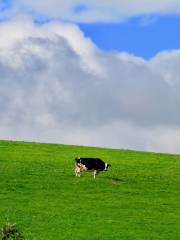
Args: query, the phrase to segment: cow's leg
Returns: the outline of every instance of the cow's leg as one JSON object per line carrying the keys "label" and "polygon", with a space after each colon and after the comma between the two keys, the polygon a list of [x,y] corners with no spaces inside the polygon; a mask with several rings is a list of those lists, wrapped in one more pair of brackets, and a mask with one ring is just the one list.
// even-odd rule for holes
{"label": "cow's leg", "polygon": [[75,175],[79,177],[80,177],[80,167],[78,166],[76,166],[75,171]]}
{"label": "cow's leg", "polygon": [[97,170],[94,170],[94,179],[95,179],[97,172]]}
{"label": "cow's leg", "polygon": [[97,174],[98,176],[99,172],[98,170],[94,170],[94,180]]}

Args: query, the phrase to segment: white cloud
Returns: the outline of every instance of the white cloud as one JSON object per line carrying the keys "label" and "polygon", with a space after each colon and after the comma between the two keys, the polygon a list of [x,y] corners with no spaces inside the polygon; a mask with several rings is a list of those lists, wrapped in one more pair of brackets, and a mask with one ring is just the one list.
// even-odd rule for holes
{"label": "white cloud", "polygon": [[54,142],[85,145],[96,145],[100,146],[170,152],[180,152],[180,142],[177,137],[180,130],[180,114],[179,110],[180,104],[179,98],[180,82],[179,75],[180,53],[176,51],[161,53],[149,61],[124,53],[105,53],[99,50],[90,40],[86,38],[76,25],[58,22],[41,25],[36,25],[32,23],[31,19],[23,17],[9,22],[5,22],[0,24],[0,48],[0,138],[49,142]]}
{"label": "white cloud", "polygon": [[[81,22],[86,22],[109,21],[117,21],[122,20],[126,18],[141,14],[162,13],[180,13],[180,0],[159,0],[155,1],[145,0],[99,0],[85,0],[87,1],[81,0],[82,1],[76,0],[45,0],[47,1],[41,0],[36,1],[34,0],[16,0],[19,6],[23,5],[25,10],[25,8],[32,9],[38,12],[47,16],[54,17],[59,17],[63,19],[72,21]],[[81,6],[81,11],[76,11],[77,6]]]}

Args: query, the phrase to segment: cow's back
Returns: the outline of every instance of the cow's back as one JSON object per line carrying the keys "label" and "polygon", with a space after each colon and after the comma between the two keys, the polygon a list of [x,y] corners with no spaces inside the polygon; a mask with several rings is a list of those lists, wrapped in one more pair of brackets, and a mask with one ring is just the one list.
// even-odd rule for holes
{"label": "cow's back", "polygon": [[76,158],[75,160],[77,164],[81,164],[85,166],[88,170],[94,170],[103,171],[105,168],[105,164],[101,159],[97,158]]}

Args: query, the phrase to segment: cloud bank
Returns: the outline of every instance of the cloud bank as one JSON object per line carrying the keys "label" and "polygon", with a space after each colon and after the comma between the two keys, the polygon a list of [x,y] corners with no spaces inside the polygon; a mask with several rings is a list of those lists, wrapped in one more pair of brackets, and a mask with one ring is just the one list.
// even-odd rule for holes
{"label": "cloud bank", "polygon": [[80,0],[45,0],[47,1],[39,0],[15,0],[15,6],[25,10],[34,11],[40,14],[45,15],[49,17],[59,17],[64,20],[79,22],[107,22],[111,21],[114,22],[126,19],[130,17],[138,15],[150,14],[154,14],[180,13],[180,0],[159,0],[155,1],[143,0],[107,0]]}
{"label": "cloud bank", "polygon": [[179,136],[180,130],[180,76],[180,51],[162,52],[149,61],[124,53],[106,53],[97,48],[90,39],[86,38],[78,27],[74,24],[55,22],[42,25],[34,24],[30,18],[21,17],[11,21],[0,23],[0,71],[0,138],[22,140],[87,145],[120,148],[128,148],[152,151],[171,152],[180,152],[180,140]]}

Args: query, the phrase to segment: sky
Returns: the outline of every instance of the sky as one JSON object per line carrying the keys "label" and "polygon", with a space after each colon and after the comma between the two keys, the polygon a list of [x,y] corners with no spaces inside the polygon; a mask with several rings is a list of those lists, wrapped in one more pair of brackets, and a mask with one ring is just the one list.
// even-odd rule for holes
{"label": "sky", "polygon": [[80,26],[81,30],[85,33],[85,36],[90,37],[97,46],[102,49],[106,51],[125,51],[131,54],[142,57],[146,59],[152,58],[161,51],[167,50],[178,49],[180,46],[180,16],[176,15],[167,15],[163,16],[153,15],[148,16],[136,16],[131,18],[126,21],[114,23],[95,23],[89,24],[81,23]]}
{"label": "sky", "polygon": [[95,146],[159,152],[180,153],[180,97],[179,93],[180,87],[180,40],[180,0],[158,0],[154,2],[147,0],[114,0],[110,1],[104,0],[69,1],[59,0],[36,1],[32,0],[0,0],[0,135],[0,139],[20,140]]}

